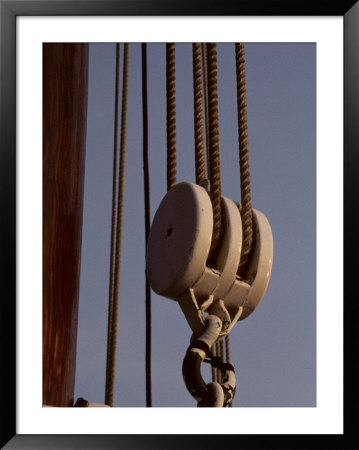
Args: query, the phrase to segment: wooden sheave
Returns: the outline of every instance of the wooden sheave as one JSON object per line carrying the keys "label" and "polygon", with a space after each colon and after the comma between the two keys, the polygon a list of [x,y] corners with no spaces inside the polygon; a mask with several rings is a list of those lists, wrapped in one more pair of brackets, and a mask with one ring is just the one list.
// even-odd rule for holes
{"label": "wooden sheave", "polygon": [[66,44],[48,43],[43,45],[43,404],[50,406],[74,406],[74,391],[78,310],[83,202],[88,77],[88,44]]}

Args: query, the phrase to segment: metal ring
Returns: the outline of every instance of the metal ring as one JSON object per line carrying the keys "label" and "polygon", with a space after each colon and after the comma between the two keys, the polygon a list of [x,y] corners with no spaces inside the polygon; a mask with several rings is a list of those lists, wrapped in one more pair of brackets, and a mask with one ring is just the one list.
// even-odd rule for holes
{"label": "metal ring", "polygon": [[206,384],[201,375],[201,365],[206,356],[213,356],[210,351],[210,348],[218,337],[221,329],[221,322],[219,318],[215,316],[207,316],[206,320],[207,326],[204,333],[191,344],[187,350],[182,367],[182,372],[185,384],[189,392],[198,402],[198,406],[217,407],[224,407],[230,404],[234,398],[236,386],[236,381],[233,364],[224,363],[218,366],[223,374],[222,379],[222,383],[210,383]]}

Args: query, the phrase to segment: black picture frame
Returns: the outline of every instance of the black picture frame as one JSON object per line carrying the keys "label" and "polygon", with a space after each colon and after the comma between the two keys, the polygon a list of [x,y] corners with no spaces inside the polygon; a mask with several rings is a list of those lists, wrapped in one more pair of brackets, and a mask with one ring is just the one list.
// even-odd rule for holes
{"label": "black picture frame", "polygon": [[[344,234],[344,260],[347,265],[344,275],[344,285],[347,294],[352,291],[356,264],[349,264],[356,250],[358,222],[355,211],[355,189],[357,185],[359,162],[358,141],[359,125],[359,54],[358,50],[359,34],[359,6],[357,0],[344,0],[333,2],[303,0],[298,2],[258,0],[228,1],[144,0],[54,0],[0,0],[0,125],[1,215],[6,220],[1,221],[1,244],[3,263],[2,277],[5,288],[1,303],[2,381],[2,399],[1,448],[34,448],[38,449],[65,448],[172,449],[194,448],[205,445],[208,449],[226,445],[244,446],[275,439],[280,446],[279,440],[294,438],[302,444],[316,442],[321,435],[280,436],[248,435],[93,435],[16,435],[16,428],[16,207],[16,17],[23,16],[203,16],[342,16],[344,20]],[[346,336],[344,353],[345,363],[345,374],[356,374],[356,351],[351,344],[357,342],[357,333],[355,323],[355,290],[352,299],[348,298],[344,310]],[[345,415],[344,435],[325,435],[335,441],[336,448],[344,447],[343,439],[353,431],[356,415],[355,411]],[[345,412],[351,411],[352,391],[346,384],[345,397]]]}

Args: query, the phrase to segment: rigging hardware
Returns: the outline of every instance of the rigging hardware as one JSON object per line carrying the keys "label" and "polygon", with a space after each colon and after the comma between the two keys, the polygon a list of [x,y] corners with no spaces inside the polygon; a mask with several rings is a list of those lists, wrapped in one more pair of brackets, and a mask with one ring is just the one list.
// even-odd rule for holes
{"label": "rigging hardware", "polygon": [[224,323],[220,336],[228,334],[238,320],[248,316],[257,307],[265,292],[269,281],[272,266],[273,240],[269,222],[261,212],[254,210],[255,243],[249,261],[246,277],[249,281],[245,281],[237,275],[242,243],[242,232],[241,217],[236,204],[226,197],[222,197],[222,207],[224,218],[223,234],[215,268],[206,266],[212,237],[213,217],[211,201],[205,189],[192,183],[183,182],[174,186],[164,197],[154,217],[147,246],[147,275],[152,289],[158,294],[177,301],[182,309],[189,324],[196,336],[200,335],[204,327],[204,313],[216,314]]}
{"label": "rigging hardware", "polygon": [[[202,335],[192,341],[186,353],[182,367],[182,372],[185,384],[188,390],[191,394],[198,402],[198,407],[225,407],[231,403],[235,394],[236,384],[234,365],[229,363],[225,363],[218,357],[213,356],[210,349],[219,336],[222,326],[221,320],[216,315],[207,315],[205,322],[205,329]],[[206,384],[203,380],[200,369],[202,361],[209,362],[220,370],[223,375],[221,383],[215,382]],[[206,360],[206,356],[211,359]]]}

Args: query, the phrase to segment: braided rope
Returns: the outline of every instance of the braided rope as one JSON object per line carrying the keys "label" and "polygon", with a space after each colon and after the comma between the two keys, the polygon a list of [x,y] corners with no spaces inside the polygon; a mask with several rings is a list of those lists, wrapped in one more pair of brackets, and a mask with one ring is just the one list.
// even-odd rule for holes
{"label": "braided rope", "polygon": [[129,45],[127,42],[124,46],[123,86],[122,97],[121,126],[120,155],[119,184],[118,186],[117,211],[116,238],[114,276],[113,285],[112,316],[109,340],[108,359],[108,372],[106,375],[106,386],[105,403],[113,407],[114,384],[117,340],[118,313],[119,305],[119,287],[121,259],[122,233],[124,194],[125,166],[126,154],[127,107],[128,101],[128,79],[129,57]]}
{"label": "braided rope", "polygon": [[[214,155],[212,154],[210,147],[209,119],[209,88],[208,77],[209,79],[208,70],[208,53],[207,48],[208,44],[202,44],[203,65],[204,93],[205,110],[206,126],[206,135],[207,153],[207,157],[208,171],[212,176],[210,174],[211,198],[213,203],[212,185],[213,179],[213,160],[210,155]],[[221,373],[219,369],[212,367],[212,381],[221,383]],[[213,354],[220,357],[222,356],[221,352],[221,348],[218,342],[213,345]],[[214,242],[212,236],[212,246],[214,250],[216,245]],[[213,74],[213,65],[212,67],[212,76]],[[218,222],[218,213],[216,219]],[[212,166],[212,172],[210,171]],[[213,76],[212,79],[213,82]],[[211,259],[211,253],[210,256]]]}
{"label": "braided rope", "polygon": [[209,174],[209,143],[208,120],[208,88],[207,65],[207,44],[203,43],[201,44],[202,62],[203,78],[204,90],[203,88],[204,94],[205,119],[205,127],[206,145],[207,167],[207,171]]}
{"label": "braided rope", "polygon": [[176,83],[175,72],[175,43],[166,43],[166,88],[167,110],[166,122],[167,136],[167,190],[170,190],[176,183],[176,88],[175,81]]}
{"label": "braided rope", "polygon": [[209,141],[209,167],[210,193],[212,204],[214,221],[211,247],[209,259],[215,254],[220,237],[221,221],[221,183],[220,160],[219,133],[218,106],[217,71],[217,52],[215,43],[207,43],[207,65],[208,87],[208,119]]}
{"label": "braided rope", "polygon": [[248,138],[247,113],[246,90],[245,59],[244,43],[235,43],[237,85],[237,99],[238,121],[239,156],[241,187],[241,198],[243,230],[243,243],[238,273],[241,274],[246,266],[251,248],[253,235],[252,211],[251,202],[250,177]]}
{"label": "braided rope", "polygon": [[199,184],[206,179],[205,157],[204,146],[204,132],[202,98],[202,73],[201,50],[201,43],[192,43],[193,63],[193,76],[194,98],[194,123],[195,145],[195,163],[196,183]]}

